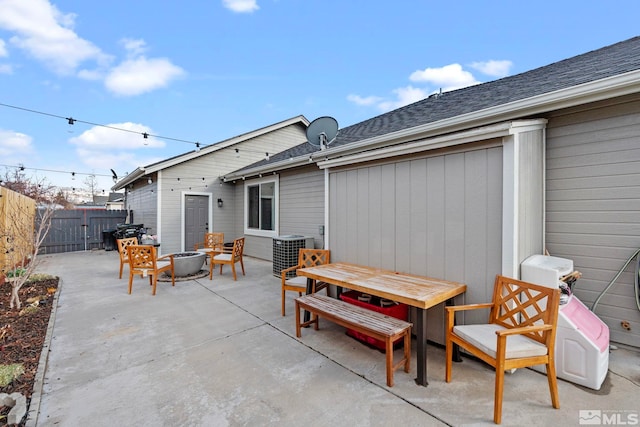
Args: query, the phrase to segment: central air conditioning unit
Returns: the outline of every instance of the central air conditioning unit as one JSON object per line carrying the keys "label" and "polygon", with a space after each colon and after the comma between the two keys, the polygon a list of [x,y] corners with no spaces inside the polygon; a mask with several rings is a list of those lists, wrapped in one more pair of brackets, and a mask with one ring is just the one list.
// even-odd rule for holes
{"label": "central air conditioning unit", "polygon": [[[314,248],[314,238],[300,235],[284,235],[284,236],[273,237],[273,275],[277,277],[281,277],[281,270],[297,265],[298,261],[299,249],[304,248]],[[292,271],[286,274],[288,278],[295,277],[295,271]]]}

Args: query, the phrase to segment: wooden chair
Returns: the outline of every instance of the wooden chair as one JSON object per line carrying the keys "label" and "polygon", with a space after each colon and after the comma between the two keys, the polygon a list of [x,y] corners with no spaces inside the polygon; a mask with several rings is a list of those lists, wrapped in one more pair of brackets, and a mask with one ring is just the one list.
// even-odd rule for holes
{"label": "wooden chair", "polygon": [[243,254],[245,239],[243,236],[242,238],[234,239],[233,248],[229,250],[225,247],[223,253],[215,255],[211,258],[209,279],[212,280],[212,274],[215,265],[220,265],[220,274],[222,274],[222,266],[226,264],[231,265],[234,281],[237,281],[235,266],[238,261],[241,265],[243,275],[245,275],[245,271],[243,261]]}
{"label": "wooden chair", "polygon": [[[307,277],[298,276],[287,278],[287,273],[294,271],[301,268],[311,267],[330,263],[330,250],[318,249],[310,249],[300,248],[299,255],[298,264],[281,271],[281,282],[282,316],[285,316],[285,297],[286,291],[293,291],[298,292],[298,296],[302,296],[302,293],[306,293],[307,285]],[[314,281],[312,294],[325,288],[328,296],[329,292],[329,288],[327,283]]]}
{"label": "wooden chair", "polygon": [[123,271],[123,266],[128,263],[128,254],[127,247],[131,245],[138,245],[138,241],[137,237],[133,237],[129,238],[117,239],[117,246],[120,258],[120,266],[119,277],[121,280]]}
{"label": "wooden chair", "polygon": [[203,242],[196,243],[194,246],[194,250],[198,252],[202,252],[208,254],[210,260],[214,256],[223,252],[224,246],[224,233],[218,232],[212,233],[205,233]]}
{"label": "wooden chair", "polygon": [[[537,285],[498,275],[495,281],[493,301],[488,303],[446,307],[446,382],[451,382],[451,376],[453,345],[457,344],[468,352],[495,368],[494,421],[497,425],[501,423],[504,374],[507,370],[545,364],[553,408],[559,408],[559,401],[554,356],[554,352],[560,293],[559,289]],[[454,326],[454,313],[474,309],[490,309],[488,324],[479,324]]]}
{"label": "wooden chair", "polygon": [[156,288],[158,275],[166,271],[171,271],[172,286],[175,286],[175,281],[173,255],[168,255],[158,258],[156,248],[152,245],[130,245],[127,247],[130,269],[128,289],[128,293],[131,294],[132,288],[133,276],[137,274],[143,277],[149,276],[149,282],[152,287],[152,295],[156,295]]}

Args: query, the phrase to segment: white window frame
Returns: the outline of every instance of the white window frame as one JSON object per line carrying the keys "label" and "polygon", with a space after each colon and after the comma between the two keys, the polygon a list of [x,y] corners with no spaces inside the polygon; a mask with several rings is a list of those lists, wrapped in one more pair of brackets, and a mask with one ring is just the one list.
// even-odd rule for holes
{"label": "white window frame", "polygon": [[[243,216],[244,234],[265,237],[278,237],[279,219],[279,176],[277,175],[267,177],[244,182],[244,211]],[[262,230],[248,227],[249,201],[249,187],[258,186],[270,182],[274,182],[274,230]]]}

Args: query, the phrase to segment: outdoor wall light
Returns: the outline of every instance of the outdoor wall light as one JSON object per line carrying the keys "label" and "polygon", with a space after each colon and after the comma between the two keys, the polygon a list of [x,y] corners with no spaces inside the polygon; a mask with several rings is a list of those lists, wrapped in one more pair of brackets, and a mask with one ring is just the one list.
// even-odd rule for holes
{"label": "outdoor wall light", "polygon": [[153,183],[152,178],[148,178],[147,182],[148,184],[152,184]]}
{"label": "outdoor wall light", "polygon": [[220,198],[217,199],[217,204],[219,208],[222,208],[223,206],[223,200]]}

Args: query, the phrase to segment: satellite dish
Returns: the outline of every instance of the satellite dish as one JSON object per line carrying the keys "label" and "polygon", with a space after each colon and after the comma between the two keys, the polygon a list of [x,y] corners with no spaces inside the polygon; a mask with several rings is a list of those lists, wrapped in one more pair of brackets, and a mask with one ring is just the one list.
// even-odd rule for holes
{"label": "satellite dish", "polygon": [[332,117],[326,116],[322,116],[311,122],[306,131],[307,141],[312,145],[321,149],[326,149],[335,139],[338,133],[338,122]]}

